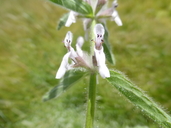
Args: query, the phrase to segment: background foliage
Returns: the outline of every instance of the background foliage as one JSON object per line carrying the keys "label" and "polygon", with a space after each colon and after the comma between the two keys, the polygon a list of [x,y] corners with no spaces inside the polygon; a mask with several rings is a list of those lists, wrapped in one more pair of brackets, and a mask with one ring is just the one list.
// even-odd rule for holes
{"label": "background foliage", "polygon": [[[30,0],[25,1],[21,0],[10,0],[6,1],[0,0],[0,78],[0,128],[16,128],[20,127],[25,128],[45,128],[49,127],[68,128],[79,128],[83,126],[85,117],[86,88],[88,81],[86,77],[58,99],[55,99],[45,103],[41,101],[44,94],[51,88],[58,84],[58,80],[54,79],[61,60],[66,51],[63,46],[62,41],[67,31],[70,30],[74,33],[74,41],[79,36],[84,34],[81,21],[80,19],[78,24],[74,24],[69,28],[63,28],[59,31],[55,30],[58,20],[66,11],[48,2],[39,0],[34,1]],[[117,69],[123,72],[137,85],[144,90],[151,98],[157,102],[169,113],[171,109],[170,95],[171,89],[170,87],[171,83],[171,54],[170,50],[171,46],[171,38],[170,34],[171,26],[171,4],[169,0],[159,1],[160,0],[142,1],[120,0],[119,3],[118,11],[124,25],[120,28],[113,22],[108,21],[108,26],[110,34],[109,41],[111,42],[116,59],[116,66],[108,64],[108,67]],[[122,128],[155,128],[159,126],[142,114],[139,110],[130,103],[113,87],[99,77],[100,83],[98,86],[96,117],[95,126],[109,128],[113,127]],[[88,49],[89,44],[86,44],[83,49]]]}

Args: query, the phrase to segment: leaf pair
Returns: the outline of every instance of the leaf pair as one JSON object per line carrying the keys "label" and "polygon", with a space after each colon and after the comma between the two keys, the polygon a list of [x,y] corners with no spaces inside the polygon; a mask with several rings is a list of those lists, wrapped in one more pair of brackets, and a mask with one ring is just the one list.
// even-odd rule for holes
{"label": "leaf pair", "polygon": [[[118,71],[110,70],[110,78],[106,78],[107,81],[113,86],[117,89],[128,99],[136,106],[143,110],[143,112],[152,119],[157,122],[160,126],[168,128],[171,128],[171,117],[165,112],[156,104],[142,91],[137,87],[128,79],[121,73]],[[64,77],[59,83],[59,85],[54,87],[51,91],[46,94],[43,98],[44,101],[47,101],[51,99],[59,96],[68,89],[76,82],[77,82],[82,78],[87,75],[87,72],[84,72],[80,70],[73,69],[68,71],[67,72]]]}

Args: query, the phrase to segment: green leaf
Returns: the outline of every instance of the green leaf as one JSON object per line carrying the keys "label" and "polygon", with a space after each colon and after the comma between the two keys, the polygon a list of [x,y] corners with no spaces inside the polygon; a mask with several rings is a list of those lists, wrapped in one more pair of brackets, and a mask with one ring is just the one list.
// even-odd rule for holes
{"label": "green leaf", "polygon": [[49,0],[52,2],[63,7],[67,9],[69,9],[78,13],[88,16],[93,16],[93,11],[91,6],[87,3],[82,0]]}
{"label": "green leaf", "polygon": [[67,20],[69,16],[69,13],[68,13],[66,14],[65,14],[61,17],[59,22],[58,25],[57,29],[60,30],[61,28],[61,27],[65,26]]}
{"label": "green leaf", "polygon": [[110,44],[108,40],[108,33],[107,28],[104,23],[103,25],[105,29],[104,41],[103,45],[104,49],[104,52],[108,61],[112,64],[115,64],[115,59],[113,54],[112,51]]}
{"label": "green leaf", "polygon": [[153,101],[141,90],[133,84],[121,73],[117,71],[111,70],[110,71],[110,78],[107,78],[107,81],[112,85],[116,87],[123,95],[130,100],[133,104],[141,109],[142,109],[142,111],[152,119],[157,122],[160,126],[167,128],[171,128],[171,117],[164,111]]}
{"label": "green leaf", "polygon": [[59,84],[52,89],[45,95],[44,94],[43,101],[47,101],[53,98],[55,98],[62,94],[64,92],[69,88],[76,82],[80,80],[81,78],[87,74],[88,73],[77,69],[72,69],[74,70],[70,70],[65,73],[64,77],[60,80]]}

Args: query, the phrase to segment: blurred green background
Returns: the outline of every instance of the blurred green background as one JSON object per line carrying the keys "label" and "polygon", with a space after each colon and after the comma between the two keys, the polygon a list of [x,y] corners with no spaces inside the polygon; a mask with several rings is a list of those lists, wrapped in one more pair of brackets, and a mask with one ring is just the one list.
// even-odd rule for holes
{"label": "blurred green background", "polygon": [[[62,42],[65,36],[66,32],[70,30],[74,33],[74,42],[79,35],[84,36],[84,33],[81,20],[79,20],[69,28],[62,28],[60,31],[56,30],[58,19],[67,11],[56,6],[49,2],[41,0],[7,0],[0,0],[0,89],[0,128],[80,128],[84,126],[86,106],[86,95],[88,78],[85,78],[71,88],[58,99],[54,99],[48,102],[42,102],[42,97],[48,90],[57,85],[58,81],[54,78],[63,56],[66,52]],[[141,88],[155,101],[165,110],[171,114],[171,25],[171,4],[170,0],[135,0],[119,0],[119,6],[117,9],[123,22],[123,26],[119,27],[113,22],[107,21],[110,34],[109,39],[112,45],[116,60],[116,66],[108,64],[108,67],[119,70],[125,73],[135,84]],[[159,126],[146,116],[138,109],[134,106],[114,88],[99,77],[100,81],[97,90],[97,103],[95,124],[95,128],[156,128]],[[84,49],[88,49],[89,44],[85,44]]]}

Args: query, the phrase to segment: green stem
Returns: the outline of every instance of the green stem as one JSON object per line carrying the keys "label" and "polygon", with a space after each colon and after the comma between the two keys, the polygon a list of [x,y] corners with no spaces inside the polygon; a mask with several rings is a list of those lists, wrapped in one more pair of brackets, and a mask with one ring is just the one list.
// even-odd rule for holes
{"label": "green stem", "polygon": [[[93,20],[91,25],[90,32],[90,36],[89,36],[91,40],[93,40],[94,40],[95,36],[94,35],[94,26],[96,25],[96,21],[94,20]],[[90,42],[91,49],[90,54],[93,55],[94,53],[94,43],[95,42],[91,41],[91,44]]]}
{"label": "green stem", "polygon": [[[92,72],[90,75],[89,89],[88,92],[87,106],[86,121],[85,128],[93,128],[94,118],[95,110],[96,94],[96,73]],[[93,19],[91,26],[89,34],[90,34],[89,36],[91,40],[94,40],[95,36],[94,38],[94,27],[96,23],[95,19],[94,21]],[[95,42],[91,41],[91,50],[90,52],[92,53],[90,53],[93,57],[94,53],[94,43]]]}
{"label": "green stem", "polygon": [[94,119],[95,111],[96,96],[96,73],[92,73],[90,76],[89,89],[88,95],[87,106],[86,121],[85,128],[93,128]]}

